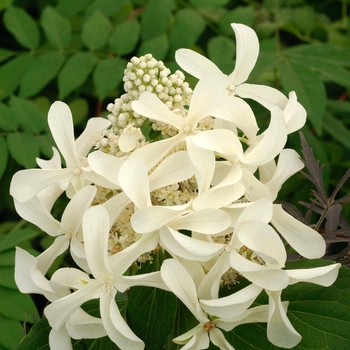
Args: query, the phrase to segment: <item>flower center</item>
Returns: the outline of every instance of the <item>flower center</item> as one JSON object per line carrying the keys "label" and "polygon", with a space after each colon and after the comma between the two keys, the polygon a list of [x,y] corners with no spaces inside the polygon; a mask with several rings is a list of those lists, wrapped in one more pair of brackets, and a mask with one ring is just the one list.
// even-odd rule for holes
{"label": "flower center", "polygon": [[205,330],[205,331],[209,333],[212,329],[216,327],[216,326],[215,322],[211,321],[208,322],[203,325],[203,327]]}

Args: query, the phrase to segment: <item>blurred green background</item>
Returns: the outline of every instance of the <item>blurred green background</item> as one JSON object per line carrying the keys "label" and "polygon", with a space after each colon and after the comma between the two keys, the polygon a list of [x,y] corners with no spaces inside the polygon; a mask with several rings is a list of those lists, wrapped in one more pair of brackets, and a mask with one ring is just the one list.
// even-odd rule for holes
{"label": "blurred green background", "polygon": [[[14,246],[19,245],[35,255],[50,245],[50,239],[36,228],[22,221],[15,212],[12,199],[9,195],[9,184],[14,173],[20,169],[36,167],[35,157],[51,159],[53,142],[47,124],[47,110],[56,99],[70,104],[77,133],[84,127],[88,118],[107,115],[106,106],[124,93],[122,80],[124,68],[131,57],[150,53],[173,71],[179,68],[173,57],[178,48],[187,47],[204,54],[228,74],[234,69],[235,49],[235,38],[230,22],[247,24],[256,31],[260,41],[260,56],[248,82],[273,86],[287,94],[292,90],[296,91],[299,100],[308,111],[308,122],[302,130],[320,163],[325,164],[324,175],[326,187],[330,193],[350,164],[350,104],[349,99],[350,77],[350,43],[349,0],[267,0],[263,1],[209,0],[20,0],[0,0],[0,196],[0,301],[0,349],[14,349],[23,335],[22,322],[29,325],[40,317],[32,298],[17,291],[13,278]],[[312,185],[298,174],[282,188],[280,199],[297,205],[300,200],[308,201]],[[251,103],[262,130],[269,120],[269,113],[255,103]],[[289,146],[301,152],[299,134],[290,135]],[[350,186],[346,182],[339,194],[348,194]],[[56,260],[56,267],[65,263],[63,258]],[[188,76],[189,83],[194,86],[196,80]],[[346,218],[350,212],[346,207],[344,213]]]}

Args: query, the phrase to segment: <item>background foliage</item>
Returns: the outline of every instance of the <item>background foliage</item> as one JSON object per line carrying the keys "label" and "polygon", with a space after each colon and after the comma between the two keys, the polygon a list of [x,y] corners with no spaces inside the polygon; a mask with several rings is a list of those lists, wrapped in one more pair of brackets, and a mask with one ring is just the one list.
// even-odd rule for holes
{"label": "background foliage", "polygon": [[[23,334],[22,322],[28,327],[39,318],[42,311],[42,300],[18,293],[13,279],[14,247],[18,245],[35,254],[48,246],[52,242],[34,227],[20,220],[16,214],[8,190],[12,175],[20,169],[36,167],[35,157],[51,158],[53,141],[48,130],[46,117],[50,104],[58,99],[67,102],[72,110],[77,131],[92,116],[106,115],[105,107],[123,92],[122,76],[125,65],[132,56],[151,53],[173,70],[178,68],[174,60],[174,53],[178,48],[187,47],[206,55],[226,73],[230,73],[234,67],[235,45],[234,34],[229,24],[235,22],[247,24],[257,32],[261,45],[260,58],[248,81],[277,87],[287,94],[291,90],[295,90],[300,101],[308,111],[308,123],[302,130],[315,155],[325,167],[323,172],[326,190],[331,193],[345,170],[350,167],[350,104],[349,100],[350,76],[350,26],[348,14],[349,0],[263,0],[186,0],[0,0],[0,195],[2,199],[0,203],[0,300],[4,301],[0,308],[0,349],[15,349]],[[281,199],[297,204],[299,200],[308,201],[312,185],[299,174],[283,188]],[[262,108],[252,103],[260,124],[267,124],[269,116]],[[301,149],[299,135],[291,135],[289,143],[296,151]],[[343,195],[349,193],[349,184],[345,183],[340,191]],[[66,264],[63,257],[56,262],[56,266]],[[345,217],[349,216],[349,209],[343,211]],[[195,84],[195,79],[189,78],[191,84]],[[58,216],[61,208],[56,208]]]}

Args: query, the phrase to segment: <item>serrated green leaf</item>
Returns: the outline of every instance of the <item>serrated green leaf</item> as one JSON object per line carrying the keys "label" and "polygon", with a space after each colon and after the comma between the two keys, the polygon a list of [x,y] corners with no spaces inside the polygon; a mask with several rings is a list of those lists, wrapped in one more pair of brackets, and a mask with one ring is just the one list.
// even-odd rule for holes
{"label": "serrated green leaf", "polygon": [[84,10],[85,6],[91,1],[89,0],[77,0],[73,1],[69,0],[59,0],[56,7],[57,11],[63,16],[66,17],[70,17]]}
{"label": "serrated green leaf", "polygon": [[7,143],[10,154],[13,159],[19,164],[26,168],[35,168],[36,164],[35,159],[40,156],[39,147],[37,143],[36,138],[33,134],[26,132],[18,132],[16,133],[12,133],[7,135]]}
{"label": "serrated green leaf", "polygon": [[126,60],[118,58],[107,58],[107,59],[100,61],[96,67],[93,73],[93,80],[99,100],[103,100],[113,89],[115,89],[122,80],[124,74],[124,70],[126,66]]}
{"label": "serrated green leaf", "polygon": [[7,349],[15,349],[17,345],[21,339],[23,334],[23,331],[21,323],[15,320],[10,319],[0,316],[0,325],[1,323],[0,332],[0,347],[1,345]]}
{"label": "serrated green leaf", "polygon": [[194,6],[201,9],[213,9],[224,6],[230,1],[228,0],[190,0],[190,3]]}
{"label": "serrated green leaf", "polygon": [[233,30],[230,24],[233,23],[241,23],[249,26],[253,26],[255,15],[255,11],[253,6],[238,6],[233,10],[229,11],[222,15],[218,23],[221,30],[226,34],[230,36],[234,36]]}
{"label": "serrated green leaf", "polygon": [[174,0],[165,0],[161,1],[155,0],[150,0],[147,4],[143,12],[141,22],[142,29],[141,34],[143,41],[145,41],[155,37],[157,37],[165,33],[165,32],[168,27],[174,5]]}
{"label": "serrated green leaf", "polygon": [[[215,36],[208,40],[207,46],[208,58],[216,64],[225,74],[229,74],[233,71],[234,65],[234,58],[236,51],[236,46],[233,40],[223,36]],[[223,55],[223,51],[225,54]]]}
{"label": "serrated green leaf", "polygon": [[97,9],[84,23],[82,29],[82,41],[86,47],[87,47],[91,50],[99,50],[103,48],[106,44],[111,30],[111,24],[108,18],[104,15]]}
{"label": "serrated green leaf", "polygon": [[338,119],[335,117],[330,113],[326,113],[324,120],[324,130],[328,133],[336,140],[345,147],[349,150],[350,150],[350,131],[343,122],[342,120]]}
{"label": "serrated green leaf", "polygon": [[41,232],[30,229],[26,228],[25,228],[23,229],[17,230],[13,232],[11,232],[2,236],[0,236],[0,252],[6,251],[7,250],[13,248],[23,242],[26,241],[30,240],[35,237]]}
{"label": "serrated green leaf", "polygon": [[87,15],[88,14],[92,13],[97,10],[101,11],[104,15],[108,17],[112,16],[122,9],[128,2],[128,0],[117,0],[119,1],[111,0],[95,0],[90,4],[86,10]]}
{"label": "serrated green leaf", "polygon": [[16,89],[20,82],[23,76],[26,72],[31,64],[34,60],[34,56],[30,54],[23,54],[9,61],[0,67],[0,100],[1,100],[7,97]]}
{"label": "serrated green leaf", "polygon": [[171,31],[170,36],[170,54],[173,55],[177,49],[189,47],[195,44],[198,39],[203,32],[206,26],[204,19],[196,12],[192,9],[186,8],[178,11],[175,16],[174,24]]}
{"label": "serrated green leaf", "polygon": [[69,58],[60,72],[58,76],[59,99],[63,99],[80,86],[85,82],[89,75],[92,71],[95,65],[97,60],[94,54],[89,52],[78,52]]}
{"label": "serrated green leaf", "polygon": [[58,52],[50,52],[42,55],[36,58],[29,68],[21,81],[20,85],[19,96],[24,97],[29,97],[34,95],[41,91],[51,80],[57,76],[59,70],[65,59],[64,55]]}
{"label": "serrated green leaf", "polygon": [[307,66],[290,61],[288,62],[283,62],[281,68],[281,79],[283,90],[287,94],[291,91],[295,91],[299,102],[303,105],[307,112],[310,121],[314,127],[318,135],[322,134],[323,118],[325,113],[326,101],[326,93],[325,88],[319,76]]}
{"label": "serrated green leaf", "polygon": [[0,296],[1,300],[6,300],[6,303],[2,303],[0,307],[0,314],[8,318],[19,321],[25,321],[30,323],[34,323],[34,320],[39,320],[39,315],[34,303],[31,297],[27,294],[23,294],[19,291],[6,288],[0,287]]}
{"label": "serrated green leaf", "polygon": [[163,60],[166,56],[169,48],[169,44],[168,39],[166,35],[160,35],[162,36],[155,37],[149,40],[142,42],[142,43],[139,48],[138,52],[138,56],[141,56],[150,53],[158,60]]}
{"label": "serrated green leaf", "polygon": [[109,40],[109,44],[113,52],[114,52],[118,55],[124,55],[129,53],[134,50],[139,38],[140,32],[140,23],[135,19],[131,19],[133,20],[123,22],[116,25],[114,30]]}
{"label": "serrated green leaf", "polygon": [[56,48],[62,49],[68,46],[71,40],[71,26],[69,20],[61,15],[56,9],[51,6],[46,6],[42,12],[40,23],[44,30],[46,36],[51,45]]}
{"label": "serrated green leaf", "polygon": [[12,95],[10,99],[11,112],[15,119],[16,119],[26,132],[39,133],[46,129],[47,129],[47,123],[46,118],[40,110],[32,103],[21,98],[15,97],[17,96]]}
{"label": "serrated green leaf", "polygon": [[0,137],[0,180],[6,169],[8,157],[8,152],[7,148],[6,141],[5,137],[1,136]]}
{"label": "serrated green leaf", "polygon": [[40,33],[37,25],[35,21],[24,9],[17,7],[10,7],[5,13],[3,19],[6,29],[15,37],[19,44],[27,48],[32,49],[36,49],[39,45]]}

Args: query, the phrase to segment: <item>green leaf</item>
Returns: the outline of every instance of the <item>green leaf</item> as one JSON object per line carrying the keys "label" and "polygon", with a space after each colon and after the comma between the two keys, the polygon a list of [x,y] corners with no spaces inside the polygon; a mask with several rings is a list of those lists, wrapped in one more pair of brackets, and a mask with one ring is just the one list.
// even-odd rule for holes
{"label": "green leaf", "polygon": [[194,6],[200,9],[214,9],[216,8],[225,6],[229,1],[230,0],[190,0],[190,3]]}
{"label": "green leaf", "polygon": [[6,8],[13,3],[14,0],[0,0],[0,11]]}
{"label": "green leaf", "polygon": [[142,29],[141,34],[143,41],[145,41],[155,37],[157,37],[165,33],[165,32],[168,27],[171,16],[172,11],[174,7],[174,0],[164,0],[160,1],[156,0],[150,0],[147,4],[143,12],[141,22]]}
{"label": "green leaf", "polygon": [[[234,65],[234,58],[236,51],[236,46],[232,39],[222,36],[216,36],[209,39],[207,47],[208,58],[216,64],[225,74],[229,74],[233,71]],[[225,54],[223,55],[223,51]]]}
{"label": "green leaf", "polygon": [[30,229],[26,228],[25,228],[23,229],[17,230],[6,234],[2,236],[0,236],[0,252],[6,251],[7,250],[13,248],[23,242],[30,240],[35,237],[41,232]]}
{"label": "green leaf", "polygon": [[50,6],[46,6],[42,12],[40,23],[44,30],[46,37],[53,47],[60,49],[62,49],[68,46],[71,40],[72,35],[71,34],[71,26],[69,20],[61,15],[57,10]]}
{"label": "green leaf", "polygon": [[274,52],[267,51],[263,51],[258,54],[260,55],[259,56],[257,62],[249,76],[248,82],[251,83],[257,83],[262,76],[266,73],[270,73],[274,71],[278,66],[280,63],[281,58],[280,55],[279,55]]}
{"label": "green leaf", "polygon": [[58,76],[59,99],[63,99],[80,86],[85,82],[89,75],[92,71],[95,65],[97,60],[94,54],[89,52],[78,52],[69,58],[60,72]]}
{"label": "green leaf", "polygon": [[350,132],[342,120],[338,119],[335,117],[330,113],[326,113],[324,120],[324,130],[328,133],[336,140],[345,147],[349,150],[350,150]]}
{"label": "green leaf", "polygon": [[307,112],[308,116],[318,135],[322,134],[323,118],[325,113],[326,101],[326,95],[325,88],[319,76],[307,66],[290,61],[288,62],[283,62],[281,68],[281,80],[284,92],[287,94],[291,91],[295,91],[299,102],[303,105]]}
{"label": "green leaf", "polygon": [[204,20],[198,13],[188,7],[187,9],[182,9],[177,12],[175,16],[174,24],[172,30],[170,34],[170,54],[173,55],[177,49],[184,47],[189,47],[195,44],[198,39],[205,29],[206,25]]}
{"label": "green leaf", "polygon": [[72,113],[73,117],[73,121],[74,125],[77,125],[85,120],[88,115],[89,110],[89,106],[87,100],[82,98],[78,98],[76,99],[75,99],[69,103],[69,107]]}
{"label": "green leaf", "polygon": [[9,107],[5,104],[1,102],[0,103],[0,128],[5,131],[12,131],[16,130],[19,124],[18,119],[14,118],[13,112],[10,107]]}
{"label": "green leaf", "polygon": [[[0,267],[0,288],[3,287],[9,288],[13,290],[14,288],[16,291],[17,287],[14,278],[14,267],[10,266],[12,267]],[[5,299],[0,299],[3,300],[7,300]]]}
{"label": "green leaf", "polygon": [[[175,295],[169,292],[160,289],[148,287],[131,287],[129,294],[129,301],[127,305],[126,313],[129,326],[145,343],[145,349],[159,350],[163,349],[166,340],[174,324],[177,303],[177,299]],[[139,272],[146,273],[154,271],[154,265],[149,262],[145,262]]]}
{"label": "green leaf", "polygon": [[11,112],[15,119],[19,121],[20,124],[26,132],[39,133],[47,129],[47,123],[46,118],[40,110],[32,103],[21,98],[15,97],[17,96],[12,95],[9,102],[11,106]]}
{"label": "green leaf", "polygon": [[30,49],[36,49],[39,45],[40,34],[39,30],[35,21],[24,9],[17,7],[10,7],[5,13],[3,19],[6,29],[13,34],[17,41],[23,46]]}
{"label": "green leaf", "polygon": [[29,333],[22,339],[18,345],[17,350],[33,350],[37,349],[44,350],[50,350],[48,342],[48,338],[51,328],[46,318],[42,318],[41,320],[34,324]]}
{"label": "green leaf", "polygon": [[132,52],[135,48],[139,38],[140,32],[140,23],[135,19],[131,19],[133,20],[123,22],[119,24],[117,24],[109,40],[109,44],[113,52],[114,52],[118,55],[124,55]]}
{"label": "green leaf", "polygon": [[295,23],[302,33],[308,36],[311,34],[316,24],[316,19],[317,21],[315,10],[310,6],[300,6],[302,7],[297,7],[292,10],[293,18],[293,22]]}
{"label": "green leaf", "polygon": [[0,62],[7,60],[9,58],[14,55],[14,52],[6,49],[0,48]]}
{"label": "green leaf", "polygon": [[255,10],[253,6],[238,6],[233,10],[229,11],[222,15],[218,23],[221,30],[226,34],[230,36],[234,36],[234,32],[230,24],[233,23],[239,23],[247,25],[251,27],[253,25],[255,16]]}
{"label": "green leaf", "polygon": [[94,0],[88,7],[86,11],[87,14],[93,13],[94,11],[98,10],[106,16],[108,17],[112,16],[122,9],[128,2],[128,0],[117,0],[119,1],[111,0]]}
{"label": "green leaf", "polygon": [[14,266],[15,264],[15,251],[11,249],[4,252],[0,253],[0,266]]}
{"label": "green leaf", "polygon": [[23,76],[28,69],[34,59],[34,56],[30,54],[23,54],[16,57],[0,67],[0,100],[1,100],[7,97],[16,89],[20,82]]}
{"label": "green leaf", "polygon": [[20,86],[19,95],[22,97],[29,97],[34,95],[41,91],[52,79],[56,77],[59,70],[65,59],[64,55],[58,52],[50,52],[42,55],[35,59],[35,60],[29,68],[21,81]]}
{"label": "green leaf", "polygon": [[138,52],[138,56],[141,56],[150,53],[158,60],[163,60],[166,56],[169,48],[169,44],[168,39],[166,35],[160,35],[162,36],[155,37],[146,41],[142,42],[139,48]]}
{"label": "green leaf", "polygon": [[35,159],[40,156],[39,147],[35,136],[30,133],[26,132],[18,132],[16,133],[12,133],[7,135],[7,143],[11,157],[19,164],[26,168],[33,168],[37,167]]}
{"label": "green leaf", "polygon": [[111,24],[107,17],[100,12],[101,11],[96,10],[84,23],[82,29],[82,42],[91,50],[100,50],[106,45],[111,28]]}
{"label": "green leaf", "polygon": [[124,74],[124,70],[126,66],[126,60],[118,58],[106,58],[108,59],[101,60],[96,67],[93,73],[93,80],[97,93],[99,99],[102,100],[113,90],[115,89],[122,80]]}
{"label": "green leaf", "polygon": [[0,332],[0,345],[1,345],[7,349],[15,349],[17,346],[23,335],[23,331],[21,323],[15,320],[10,319],[0,316],[0,325],[1,323]]}
{"label": "green leaf", "polygon": [[[33,323],[35,319],[40,319],[35,305],[31,297],[27,294],[23,294],[17,290],[12,290],[5,288],[0,287],[0,297],[2,301],[6,300],[6,303],[3,303],[0,312],[1,315],[6,317],[20,321],[24,321],[28,322]],[[13,267],[12,272],[13,274]]]}
{"label": "green leaf", "polygon": [[75,1],[67,0],[59,0],[56,7],[57,11],[63,16],[66,17],[70,17],[84,10],[85,6],[91,1],[89,0],[73,0]]}
{"label": "green leaf", "polygon": [[6,169],[8,157],[8,152],[7,148],[6,141],[5,137],[1,136],[0,139],[0,180],[3,175]]}

